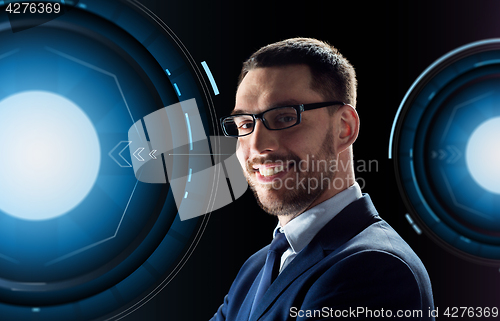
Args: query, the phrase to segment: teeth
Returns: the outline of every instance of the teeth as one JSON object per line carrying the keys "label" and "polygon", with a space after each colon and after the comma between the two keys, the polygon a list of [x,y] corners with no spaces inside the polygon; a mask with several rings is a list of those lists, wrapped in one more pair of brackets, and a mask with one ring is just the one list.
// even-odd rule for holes
{"label": "teeth", "polygon": [[275,167],[259,168],[259,173],[263,176],[270,176],[280,172],[284,170],[284,166],[282,165],[280,165]]}

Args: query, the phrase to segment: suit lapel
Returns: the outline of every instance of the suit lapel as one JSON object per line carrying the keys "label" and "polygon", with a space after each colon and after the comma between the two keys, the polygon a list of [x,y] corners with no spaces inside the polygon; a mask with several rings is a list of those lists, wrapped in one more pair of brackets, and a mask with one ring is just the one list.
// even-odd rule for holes
{"label": "suit lapel", "polygon": [[[345,208],[323,227],[313,239],[295,258],[276,279],[271,285],[254,312],[249,321],[256,321],[291,283],[326,256],[325,251],[331,252],[345,243],[365,228],[372,223],[377,214],[369,195],[365,195]],[[250,291],[253,296],[247,296],[245,300],[245,308],[249,301],[250,308],[259,282],[254,282]],[[262,270],[256,280],[260,281]]]}
{"label": "suit lapel", "polygon": [[304,251],[305,249],[294,259],[276,279],[271,285],[252,315],[249,321],[254,321],[258,319],[288,286],[290,284],[298,277],[305,272],[311,267],[324,258],[324,253],[321,247],[315,246],[308,251]]}
{"label": "suit lapel", "polygon": [[263,265],[260,271],[257,275],[241,306],[237,316],[236,320],[239,320],[244,321],[249,320],[251,308],[256,294],[256,292],[263,274]]}

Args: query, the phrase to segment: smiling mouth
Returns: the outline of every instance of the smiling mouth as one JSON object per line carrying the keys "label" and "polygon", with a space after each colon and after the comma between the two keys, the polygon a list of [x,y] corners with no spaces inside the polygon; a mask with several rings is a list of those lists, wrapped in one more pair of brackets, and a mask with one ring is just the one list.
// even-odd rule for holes
{"label": "smiling mouth", "polygon": [[264,177],[268,177],[276,174],[283,171],[285,169],[283,165],[279,165],[279,166],[263,168],[261,166],[259,169],[259,173]]}
{"label": "smiling mouth", "polygon": [[292,166],[292,162],[287,162],[285,163],[281,162],[271,164],[261,164],[252,166],[253,172],[256,176],[258,182],[266,184],[271,182],[276,179],[284,177],[289,171],[291,166]]}

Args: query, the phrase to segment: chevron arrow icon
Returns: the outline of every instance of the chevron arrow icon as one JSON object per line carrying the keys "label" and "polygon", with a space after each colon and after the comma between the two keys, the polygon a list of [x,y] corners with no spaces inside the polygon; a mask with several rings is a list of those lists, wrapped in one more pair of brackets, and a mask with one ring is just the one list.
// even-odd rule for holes
{"label": "chevron arrow icon", "polygon": [[[131,144],[131,141],[120,141],[108,154],[112,160],[113,159],[120,167],[132,167],[132,165],[124,158],[122,154],[125,149]],[[115,151],[119,148],[117,147],[122,147],[119,152],[114,155]]]}
{"label": "chevron arrow icon", "polygon": [[145,149],[141,147],[137,149],[133,154],[133,156],[137,159],[142,162],[143,161],[145,160],[140,155],[140,153]]}

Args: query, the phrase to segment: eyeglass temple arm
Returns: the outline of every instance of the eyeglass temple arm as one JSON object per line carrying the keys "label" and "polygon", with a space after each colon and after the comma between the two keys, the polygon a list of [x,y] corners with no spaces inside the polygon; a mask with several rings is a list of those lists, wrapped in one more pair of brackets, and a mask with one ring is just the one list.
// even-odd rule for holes
{"label": "eyeglass temple arm", "polygon": [[326,102],[307,104],[303,104],[299,105],[301,112],[308,110],[318,109],[321,108],[329,106],[340,105],[346,105],[344,102],[340,101],[334,101],[330,102]]}

